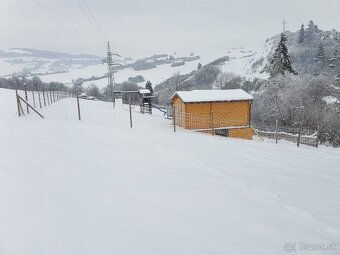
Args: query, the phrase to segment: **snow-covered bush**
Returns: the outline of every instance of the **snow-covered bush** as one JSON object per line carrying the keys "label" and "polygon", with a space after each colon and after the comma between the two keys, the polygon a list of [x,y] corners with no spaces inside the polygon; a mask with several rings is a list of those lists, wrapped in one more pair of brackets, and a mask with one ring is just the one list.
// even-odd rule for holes
{"label": "snow-covered bush", "polygon": [[295,126],[300,123],[304,124],[316,129],[319,124],[320,128],[320,137],[323,142],[328,141],[335,145],[339,145],[340,133],[338,125],[340,121],[339,111],[339,103],[335,102],[330,104],[324,101],[324,98],[331,95],[339,99],[340,95],[339,91],[330,86],[330,78],[322,75],[315,76],[309,75],[297,76],[291,75],[277,77],[266,81],[261,91],[254,95],[254,101],[252,109],[252,118],[254,122],[274,125],[275,121],[279,120],[280,125],[287,126]]}

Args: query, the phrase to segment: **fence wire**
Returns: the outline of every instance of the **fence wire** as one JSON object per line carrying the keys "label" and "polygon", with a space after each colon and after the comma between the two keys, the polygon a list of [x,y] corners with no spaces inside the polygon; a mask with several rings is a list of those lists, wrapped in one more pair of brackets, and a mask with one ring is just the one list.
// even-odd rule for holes
{"label": "fence wire", "polygon": [[[163,127],[172,128],[176,131],[186,131],[237,138],[250,139],[255,135],[271,139],[291,141],[298,144],[303,144],[316,147],[318,146],[318,130],[306,124],[300,124],[296,126],[288,127],[276,125],[265,125],[257,123],[250,124],[248,118],[242,117],[236,120],[227,119],[217,113],[201,114],[185,113],[164,107],[154,105],[149,110],[140,104],[140,100],[137,93],[122,93],[121,98],[117,98],[114,103],[110,102],[93,100],[88,100],[88,98],[77,98],[77,94],[63,91],[27,91],[19,90],[17,94],[47,119],[69,121],[77,121],[79,120],[104,125],[124,128],[129,127],[134,127],[151,129]],[[41,118],[36,114],[25,104],[20,105],[23,115],[29,116],[33,118]],[[79,113],[78,110],[78,99],[79,101]],[[166,118],[173,121],[166,120]]]}
{"label": "fence wire", "polygon": [[[80,117],[80,120],[97,124],[124,128],[129,127],[134,127],[151,129],[160,126],[167,126],[169,129],[171,123],[163,117],[164,113],[156,109],[152,109],[152,111],[142,111],[136,96],[134,100],[129,99],[117,98],[114,103],[105,101],[91,100],[79,97],[79,110],[80,116],[78,113],[78,101],[76,93],[72,93],[59,91],[29,91],[25,92],[20,90],[18,93],[20,97],[28,99],[26,101],[47,119],[65,121],[78,121]],[[39,116],[27,110],[25,105],[22,105],[24,115],[34,118],[40,118]],[[131,108],[131,115],[130,112],[130,106]]]}
{"label": "fence wire", "polygon": [[318,132],[317,128],[314,128],[310,125],[305,124],[301,124],[294,126],[289,127],[281,126],[266,125],[262,124],[254,123],[252,125],[256,133],[263,137],[270,138],[268,139],[284,140],[300,144],[317,147],[318,145]]}

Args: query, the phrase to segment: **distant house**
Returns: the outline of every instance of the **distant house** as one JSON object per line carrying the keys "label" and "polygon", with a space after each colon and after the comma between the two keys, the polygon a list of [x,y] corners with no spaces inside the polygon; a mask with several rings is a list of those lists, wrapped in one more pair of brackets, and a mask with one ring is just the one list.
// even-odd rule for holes
{"label": "distant house", "polygon": [[86,93],[81,93],[79,97],[79,98],[84,99],[88,98],[87,97]]}
{"label": "distant house", "polygon": [[230,90],[204,90],[182,91],[178,91],[170,98],[175,112],[175,118],[176,124],[186,129],[209,132],[213,130],[216,134],[231,137],[237,137],[247,139],[252,139],[252,130],[250,126],[251,114],[251,106],[253,97],[242,89],[234,89]]}
{"label": "distant house", "polygon": [[152,101],[151,101],[154,97],[149,89],[140,89],[138,92],[139,96],[139,100],[140,108],[141,113],[145,113],[152,114]]}

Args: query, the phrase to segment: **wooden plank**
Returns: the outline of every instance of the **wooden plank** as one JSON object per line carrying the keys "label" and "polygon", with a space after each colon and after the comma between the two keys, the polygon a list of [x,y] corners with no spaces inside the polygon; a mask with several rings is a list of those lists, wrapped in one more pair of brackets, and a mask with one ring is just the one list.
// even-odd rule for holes
{"label": "wooden plank", "polygon": [[18,92],[17,80],[13,77],[13,78],[15,81],[16,86],[15,87],[16,100],[17,106],[18,115],[20,118],[21,115],[19,103]]}
{"label": "wooden plank", "polygon": [[42,118],[44,118],[44,116],[39,113],[39,112],[34,109],[34,107],[32,107],[29,103],[19,96],[17,97],[22,101],[36,113]]}
{"label": "wooden plank", "polygon": [[80,122],[81,119],[80,104],[79,101],[79,92],[77,89],[77,102],[78,114],[78,118]]}
{"label": "wooden plank", "polygon": [[132,116],[131,103],[131,99],[129,96],[129,108],[130,122],[130,128],[132,128]]}
{"label": "wooden plank", "polygon": [[276,144],[278,143],[278,120],[276,120],[276,127],[274,128],[276,128],[275,132],[275,136]]}

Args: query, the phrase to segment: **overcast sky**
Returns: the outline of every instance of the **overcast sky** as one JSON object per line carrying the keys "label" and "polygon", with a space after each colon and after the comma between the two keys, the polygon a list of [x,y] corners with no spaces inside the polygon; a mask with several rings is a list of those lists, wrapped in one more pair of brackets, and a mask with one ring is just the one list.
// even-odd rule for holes
{"label": "overcast sky", "polygon": [[[302,23],[306,23],[311,19],[321,28],[327,30],[334,28],[340,31],[340,0],[173,0],[85,0],[105,35],[113,44],[114,50],[126,56],[130,55],[156,53],[167,53],[175,51],[207,49],[220,49],[236,47],[258,47],[268,38],[282,31],[282,20],[287,19],[286,30],[297,31]],[[0,49],[6,49],[16,47],[23,47],[79,53],[105,54],[105,46],[81,9],[77,0],[37,0],[69,30],[76,38],[66,31],[33,0],[1,0],[0,17]]]}

